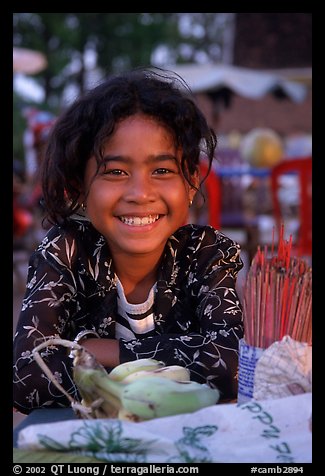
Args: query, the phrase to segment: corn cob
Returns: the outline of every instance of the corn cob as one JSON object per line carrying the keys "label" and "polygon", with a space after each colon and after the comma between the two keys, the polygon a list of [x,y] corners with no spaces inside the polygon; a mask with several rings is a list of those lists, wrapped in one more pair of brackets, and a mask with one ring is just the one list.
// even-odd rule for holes
{"label": "corn cob", "polygon": [[146,420],[154,418],[186,413],[194,412],[202,408],[213,405],[219,400],[219,391],[211,388],[205,384],[200,384],[194,381],[180,382],[153,376],[144,379],[140,379],[131,383],[126,386],[121,395],[122,408],[128,413],[135,416],[140,420]]}
{"label": "corn cob", "polygon": [[117,381],[121,381],[125,379],[125,378],[133,373],[145,370],[148,371],[164,368],[165,366],[164,362],[149,358],[148,358],[146,359],[140,359],[128,362],[123,363],[115,367],[109,374],[110,378]]}
{"label": "corn cob", "polygon": [[120,409],[118,417],[138,421],[182,413],[193,412],[207,406],[214,405],[219,399],[219,391],[211,388],[205,384],[201,384],[191,381],[181,382],[155,376],[151,376],[128,383],[118,382],[113,380],[101,373],[95,370],[92,377],[96,389],[96,393],[108,401],[112,396],[118,399],[120,403]]}
{"label": "corn cob", "polygon": [[[163,363],[152,359],[140,359],[117,367],[109,374],[102,365],[98,363],[95,357],[78,344],[54,337],[38,345],[32,352],[35,360],[50,379],[67,397],[71,402],[72,407],[82,418],[117,418],[138,421],[196,411],[200,409],[217,403],[219,396],[219,391],[211,388],[205,384],[200,384],[188,380],[188,370],[173,366],[165,367]],[[82,398],[82,404],[74,400],[57,381],[39,354],[40,349],[53,345],[62,345],[73,350],[74,358],[73,377]],[[129,382],[123,381],[127,377],[132,380],[131,375],[137,372],[141,375]],[[142,379],[140,369],[145,371],[146,376]],[[185,381],[173,380],[180,377]]]}
{"label": "corn cob", "polygon": [[122,381],[124,383],[129,383],[141,379],[153,376],[165,378],[176,381],[190,381],[190,373],[188,369],[184,367],[176,365],[168,366],[152,370],[143,370],[136,372],[132,373],[125,377]]}
{"label": "corn cob", "polygon": [[121,408],[121,403],[114,393],[107,394],[102,392],[101,388],[95,383],[99,378],[108,379],[108,374],[104,367],[98,363],[94,356],[83,349],[74,351],[74,358],[73,377],[82,398],[82,404],[92,409],[92,416],[96,418],[116,418]]}

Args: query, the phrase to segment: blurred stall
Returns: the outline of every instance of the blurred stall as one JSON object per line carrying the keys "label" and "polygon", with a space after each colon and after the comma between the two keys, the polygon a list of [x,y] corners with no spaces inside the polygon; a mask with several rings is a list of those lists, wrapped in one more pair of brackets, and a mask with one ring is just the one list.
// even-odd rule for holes
{"label": "blurred stall", "polygon": [[44,70],[47,66],[47,60],[44,54],[38,51],[33,50],[25,48],[13,47],[13,72],[31,75],[36,74]]}

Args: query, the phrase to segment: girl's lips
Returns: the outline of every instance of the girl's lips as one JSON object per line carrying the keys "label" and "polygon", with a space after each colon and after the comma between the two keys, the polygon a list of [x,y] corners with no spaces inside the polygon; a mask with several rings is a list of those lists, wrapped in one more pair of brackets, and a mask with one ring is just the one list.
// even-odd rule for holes
{"label": "girl's lips", "polygon": [[142,216],[137,215],[131,216],[127,215],[118,217],[122,223],[123,223],[129,226],[143,227],[144,226],[150,225],[156,222],[160,217],[160,215],[156,214],[148,214],[150,215]]}
{"label": "girl's lips", "polygon": [[133,235],[145,236],[150,232],[158,228],[160,224],[162,216],[164,215],[159,215],[159,219],[147,224],[138,225],[135,223],[130,224],[124,222],[120,219],[118,219],[118,221],[122,228],[121,227],[121,232],[126,235],[132,236]]}

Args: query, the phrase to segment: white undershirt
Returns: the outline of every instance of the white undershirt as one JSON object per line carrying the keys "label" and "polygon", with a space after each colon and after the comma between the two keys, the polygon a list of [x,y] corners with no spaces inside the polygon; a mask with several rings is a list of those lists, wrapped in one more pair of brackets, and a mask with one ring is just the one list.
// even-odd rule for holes
{"label": "white undershirt", "polygon": [[154,329],[154,318],[153,307],[156,288],[156,282],[152,287],[149,292],[147,300],[143,303],[135,304],[129,303],[126,298],[122,284],[116,276],[116,281],[118,296],[117,302],[118,308],[117,310],[118,314],[116,325],[115,335],[116,339],[122,339],[131,340],[139,337],[143,337]]}

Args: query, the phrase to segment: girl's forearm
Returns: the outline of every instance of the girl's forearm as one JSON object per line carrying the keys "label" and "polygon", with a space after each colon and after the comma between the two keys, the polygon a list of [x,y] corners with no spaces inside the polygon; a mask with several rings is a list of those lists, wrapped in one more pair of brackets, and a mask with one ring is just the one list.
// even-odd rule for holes
{"label": "girl's forearm", "polygon": [[102,364],[104,367],[108,367],[112,368],[120,364],[119,351],[119,344],[118,340],[113,339],[91,338],[87,338],[82,340],[79,344],[86,348],[89,352],[93,354],[98,362]]}

